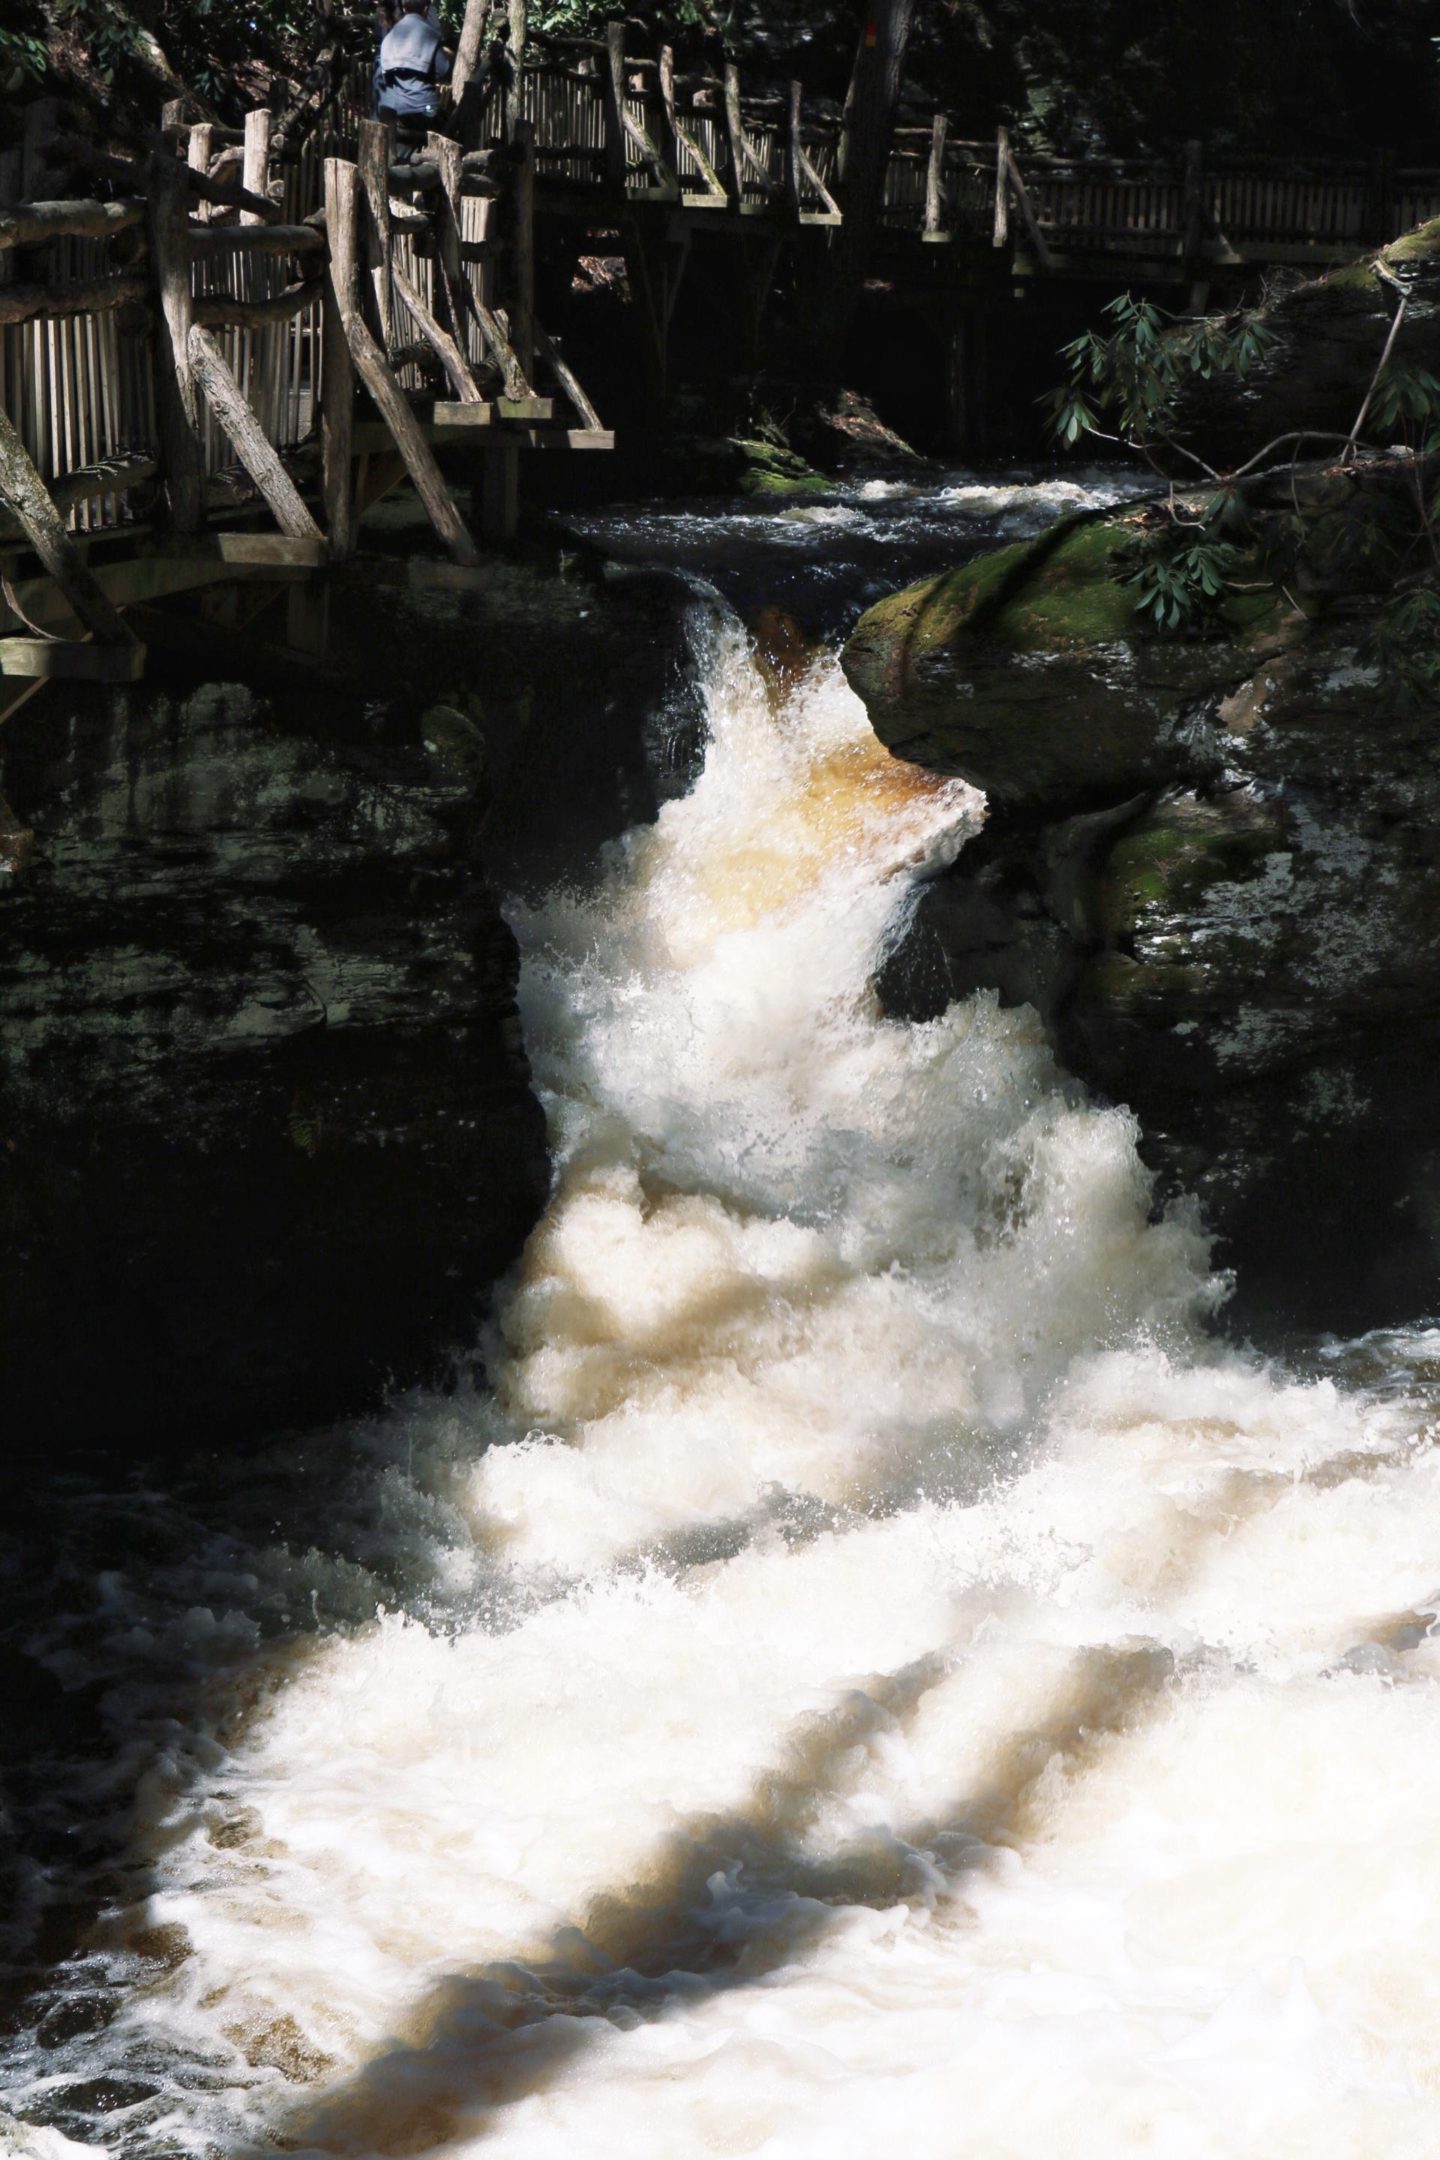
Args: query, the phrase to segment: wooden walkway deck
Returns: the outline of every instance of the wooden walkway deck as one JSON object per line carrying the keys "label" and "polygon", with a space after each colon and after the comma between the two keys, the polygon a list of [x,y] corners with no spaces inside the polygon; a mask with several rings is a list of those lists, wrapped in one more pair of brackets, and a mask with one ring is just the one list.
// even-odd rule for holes
{"label": "wooden walkway deck", "polygon": [[[574,369],[535,315],[535,233],[547,220],[618,232],[634,250],[663,375],[666,328],[689,237],[705,230],[766,238],[757,255],[768,282],[779,245],[821,246],[842,217],[843,117],[801,90],[747,96],[737,70],[680,72],[668,45],[652,57],[627,55],[618,22],[604,39],[535,43],[517,68],[501,46],[476,70],[456,120],[472,150],[439,133],[404,155],[386,126],[362,117],[367,71],[353,69],[301,148],[287,151],[260,110],[239,131],[183,122],[176,109],[148,155],[125,159],[60,131],[54,107],[33,107],[21,148],[0,155],[0,714],[31,684],[66,672],[120,680],[144,666],[123,609],[212,579],[305,583],[317,565],[349,555],[365,507],[408,475],[452,555],[471,561],[476,545],[436,464],[435,446],[462,443],[480,459],[483,534],[514,530],[520,461],[531,450],[604,451],[613,441]],[[1440,170],[1337,164],[1304,172],[1248,164],[1207,164],[1192,144],[1172,163],[1021,158],[1007,138],[964,140],[940,114],[901,117],[887,171],[879,248],[887,270],[954,291],[1024,275],[1204,283],[1269,264],[1333,265],[1440,212]],[[320,634],[298,601],[289,616],[297,643]],[[271,531],[238,533],[259,512]]]}

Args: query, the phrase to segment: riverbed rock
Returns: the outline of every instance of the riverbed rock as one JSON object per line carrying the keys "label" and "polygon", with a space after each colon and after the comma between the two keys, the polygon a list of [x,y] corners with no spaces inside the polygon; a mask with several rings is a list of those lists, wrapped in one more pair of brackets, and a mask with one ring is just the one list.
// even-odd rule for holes
{"label": "riverbed rock", "polygon": [[1238,1268],[1243,1323],[1352,1327],[1432,1309],[1440,1292],[1440,1093],[1436,1055],[1440,1021],[1440,749],[1431,711],[1406,710],[1361,654],[1364,615],[1254,597],[1196,637],[1164,638],[1141,627],[1123,581],[1125,518],[1078,523],[991,555],[870,611],[844,656],[880,736],[900,755],[984,786],[992,804],[987,831],[925,895],[879,986],[890,1009],[924,1017],[952,996],[987,987],[1042,1011],[1062,1059],[1104,1093],[1136,1110],[1164,1190],[1197,1193],[1225,1264]]}

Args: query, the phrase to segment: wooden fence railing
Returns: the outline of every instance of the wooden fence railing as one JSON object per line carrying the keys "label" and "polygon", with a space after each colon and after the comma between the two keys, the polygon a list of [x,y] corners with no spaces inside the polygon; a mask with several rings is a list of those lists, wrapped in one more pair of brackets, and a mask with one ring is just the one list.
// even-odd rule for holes
{"label": "wooden fence railing", "polygon": [[[134,489],[157,482],[192,525],[207,492],[264,489],[238,437],[246,411],[278,465],[317,452],[317,425],[359,365],[348,333],[337,343],[327,164],[339,155],[362,173],[362,320],[398,396],[439,389],[444,424],[493,425],[498,519],[503,526],[518,429],[548,427],[558,405],[573,447],[598,446],[605,436],[587,396],[534,317],[533,232],[536,215],[663,209],[769,220],[773,231],[840,222],[843,116],[789,88],[747,96],[735,67],[678,70],[672,47],[634,57],[617,22],[603,38],[537,42],[518,65],[498,46],[477,72],[463,127],[471,152],[438,135],[406,156],[368,119],[368,68],[353,66],[304,148],[277,148],[264,111],[234,130],[167,117],[163,152],[126,160],[59,132],[53,108],[32,107],[21,147],[0,155],[0,409],[73,532],[115,524]],[[1196,144],[1173,162],[1019,157],[1003,129],[985,142],[952,136],[945,116],[901,117],[882,204],[887,241],[1023,252],[1038,266],[1202,273],[1206,265],[1274,260],[1334,261],[1440,213],[1440,172],[1341,162],[1299,173],[1261,162],[1204,164]],[[0,508],[0,543],[17,522]]]}

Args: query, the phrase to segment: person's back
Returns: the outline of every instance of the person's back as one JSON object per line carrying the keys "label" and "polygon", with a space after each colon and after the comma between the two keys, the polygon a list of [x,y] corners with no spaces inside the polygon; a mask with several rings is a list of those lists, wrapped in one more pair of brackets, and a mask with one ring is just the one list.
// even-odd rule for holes
{"label": "person's back", "polygon": [[451,63],[443,48],[440,33],[427,11],[426,0],[410,0],[380,46],[374,75],[377,114],[393,113],[401,118],[433,119],[439,111],[438,85],[449,77]]}

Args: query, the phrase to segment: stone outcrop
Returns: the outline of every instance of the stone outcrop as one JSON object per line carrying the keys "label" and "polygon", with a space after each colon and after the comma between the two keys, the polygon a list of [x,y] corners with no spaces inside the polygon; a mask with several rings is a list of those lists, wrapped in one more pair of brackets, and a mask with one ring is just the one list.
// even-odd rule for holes
{"label": "stone outcrop", "polygon": [[247,668],[251,679],[194,685],[189,657],[164,680],[113,693],[55,687],[8,721],[3,741],[3,790],[33,838],[24,870],[0,880],[0,1350],[10,1476],[57,1448],[201,1449],[355,1411],[397,1385],[442,1379],[472,1357],[489,1288],[516,1257],[548,1191],[543,1117],[531,1089],[516,1007],[517,953],[493,880],[535,884],[576,864],[655,801],[652,753],[633,723],[635,675],[656,709],[678,677],[677,597],[662,581],[495,564],[468,575],[425,561],[363,564],[331,596],[346,673],[261,691],[263,650],[214,632],[212,665]]}

